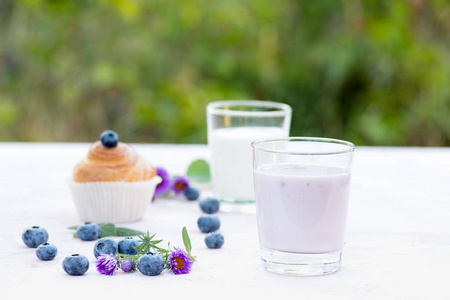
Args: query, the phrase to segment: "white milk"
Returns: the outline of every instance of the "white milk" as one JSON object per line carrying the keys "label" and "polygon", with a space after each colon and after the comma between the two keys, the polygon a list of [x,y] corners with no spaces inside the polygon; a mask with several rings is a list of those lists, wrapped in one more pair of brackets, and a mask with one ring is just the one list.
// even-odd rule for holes
{"label": "white milk", "polygon": [[214,192],[217,196],[226,201],[245,200],[255,200],[252,165],[252,154],[251,143],[256,140],[261,139],[283,138],[289,136],[283,129],[276,127],[230,127],[213,130],[208,137],[208,143],[210,148],[211,158],[211,175]]}

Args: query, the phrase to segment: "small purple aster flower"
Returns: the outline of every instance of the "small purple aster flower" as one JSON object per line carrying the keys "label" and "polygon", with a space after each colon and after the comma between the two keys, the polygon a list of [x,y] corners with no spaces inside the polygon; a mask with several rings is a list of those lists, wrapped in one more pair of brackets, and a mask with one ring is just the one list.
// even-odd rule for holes
{"label": "small purple aster flower", "polygon": [[163,180],[156,186],[155,191],[151,202],[155,201],[157,195],[159,195],[164,194],[170,190],[171,186],[171,179],[169,174],[165,169],[161,167],[157,167],[156,170],[156,174]]}
{"label": "small purple aster flower", "polygon": [[156,174],[161,177],[162,181],[156,187],[155,191],[155,195],[158,195],[163,194],[169,191],[171,187],[171,179],[168,173],[165,169],[161,167],[157,167],[156,170]]}
{"label": "small purple aster flower", "polygon": [[107,275],[114,275],[115,270],[118,268],[116,258],[112,255],[103,253],[97,257],[96,262],[96,266],[97,270],[100,274]]}
{"label": "small purple aster flower", "polygon": [[173,181],[172,189],[176,195],[178,195],[184,192],[185,189],[189,186],[189,182],[187,178],[183,176],[177,176],[179,177],[175,177]]}
{"label": "small purple aster flower", "polygon": [[172,270],[174,274],[178,275],[179,274],[188,274],[191,270],[193,262],[192,262],[190,257],[187,254],[187,253],[179,248],[176,249],[176,250],[172,252],[169,258],[170,262],[171,270]]}
{"label": "small purple aster flower", "polygon": [[133,265],[132,261],[128,260],[124,260],[121,264],[121,269],[125,272],[129,272],[133,270]]}

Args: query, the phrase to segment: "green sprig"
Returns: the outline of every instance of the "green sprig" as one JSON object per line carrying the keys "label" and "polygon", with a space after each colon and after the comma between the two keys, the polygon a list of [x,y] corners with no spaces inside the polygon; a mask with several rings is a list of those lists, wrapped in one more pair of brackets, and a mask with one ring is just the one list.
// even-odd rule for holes
{"label": "green sprig", "polygon": [[135,247],[138,251],[138,255],[141,255],[154,251],[155,253],[158,248],[156,245],[162,242],[162,240],[153,240],[153,239],[156,235],[157,234],[150,235],[148,230],[146,234],[139,235],[138,237],[141,243],[137,246]]}

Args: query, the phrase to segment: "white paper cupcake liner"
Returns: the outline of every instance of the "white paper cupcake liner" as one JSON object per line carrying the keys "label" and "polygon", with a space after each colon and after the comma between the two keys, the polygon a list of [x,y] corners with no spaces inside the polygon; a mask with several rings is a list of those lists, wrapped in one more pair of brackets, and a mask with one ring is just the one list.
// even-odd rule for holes
{"label": "white paper cupcake liner", "polygon": [[84,222],[109,223],[124,223],[136,221],[142,219],[150,204],[154,194],[156,186],[161,182],[160,176],[156,176],[150,180],[137,182],[97,182],[79,183],[69,180],[68,184],[79,216]]}

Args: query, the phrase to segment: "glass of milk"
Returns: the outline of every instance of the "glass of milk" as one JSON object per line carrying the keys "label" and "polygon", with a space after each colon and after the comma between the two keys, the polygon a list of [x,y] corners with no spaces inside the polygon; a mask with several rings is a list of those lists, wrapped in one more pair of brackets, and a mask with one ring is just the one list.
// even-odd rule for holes
{"label": "glass of milk", "polygon": [[218,101],[209,103],[206,108],[208,132],[208,142],[211,158],[210,163],[212,184],[214,196],[222,200],[221,211],[229,211],[255,213],[255,200],[252,169],[252,157],[251,142],[258,139],[282,138],[289,136],[292,109],[289,105],[277,102],[248,100],[230,100],[228,101]]}
{"label": "glass of milk", "polygon": [[341,267],[341,258],[343,246],[350,186],[351,168],[355,147],[351,142],[324,138],[286,138],[284,139],[262,140],[252,142],[254,182],[256,195],[256,212],[260,245],[261,260],[265,269],[276,273],[296,275],[317,275],[335,272]]}

